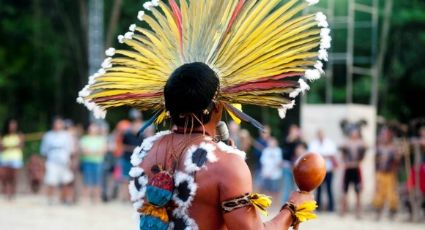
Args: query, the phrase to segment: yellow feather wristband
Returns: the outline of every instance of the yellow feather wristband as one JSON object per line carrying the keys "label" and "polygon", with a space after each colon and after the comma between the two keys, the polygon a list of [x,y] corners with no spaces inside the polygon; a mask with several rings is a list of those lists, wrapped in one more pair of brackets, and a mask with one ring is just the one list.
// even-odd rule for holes
{"label": "yellow feather wristband", "polygon": [[316,209],[318,207],[316,201],[307,201],[309,202],[304,202],[304,203],[296,207],[295,214],[299,222],[304,222],[312,219],[316,219],[317,218],[316,214],[313,213]]}

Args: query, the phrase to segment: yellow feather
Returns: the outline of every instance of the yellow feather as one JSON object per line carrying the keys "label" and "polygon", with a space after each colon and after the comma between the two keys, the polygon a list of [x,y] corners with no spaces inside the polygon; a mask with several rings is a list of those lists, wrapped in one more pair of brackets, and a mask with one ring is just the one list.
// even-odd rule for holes
{"label": "yellow feather", "polygon": [[[96,103],[104,109],[125,105],[137,107],[142,110],[164,110],[164,100],[162,93],[165,83],[173,71],[184,63],[199,61],[208,64],[219,76],[221,89],[257,80],[266,80],[271,77],[288,73],[303,75],[306,70],[313,68],[317,60],[321,37],[321,33],[315,14],[302,15],[302,11],[309,6],[305,0],[289,0],[279,6],[281,0],[246,0],[228,31],[229,22],[239,3],[239,0],[218,1],[214,0],[176,0],[181,12],[182,39],[173,10],[163,1],[159,1],[159,7],[154,7],[143,17],[149,28],[136,26],[132,39],[123,39],[127,49],[117,50],[111,60],[112,67],[104,68],[106,72],[91,79],[90,95],[85,98]],[[218,99],[229,103],[250,104],[277,108],[291,100],[287,95],[299,86],[295,83],[292,87],[273,88],[266,90],[250,90],[246,92],[227,93],[221,92]],[[162,112],[156,122],[162,122],[166,115]],[[302,213],[301,217],[305,219],[312,217],[310,213]],[[144,94],[153,94],[158,96],[134,98]],[[281,81],[296,81],[298,78],[288,78]],[[236,121],[241,121],[229,111],[230,116]],[[118,99],[110,100],[103,100],[112,96]]]}
{"label": "yellow feather", "polygon": [[261,194],[255,193],[254,194],[250,194],[249,198],[251,202],[260,212],[262,214],[266,216],[268,216],[267,208],[269,208],[270,207],[272,202],[271,197]]}
{"label": "yellow feather", "polygon": [[[176,23],[172,15],[172,11],[171,10],[163,1],[159,1],[159,5],[165,15],[167,22],[171,31],[174,36],[174,40],[177,41],[179,41],[179,31]],[[155,8],[151,8],[155,15],[156,10],[157,11]],[[174,45],[179,46],[179,44],[178,42]]]}
{"label": "yellow feather", "polygon": [[157,123],[157,125],[162,123],[166,118],[167,117],[167,113],[164,109],[164,112],[163,110],[157,118],[155,122],[156,125]]}
{"label": "yellow feather", "polygon": [[[156,34],[163,43],[167,43],[165,44],[168,48],[172,48],[173,47],[173,43],[174,42],[170,41],[170,36],[168,35],[172,35],[169,30],[163,28],[155,19],[148,15],[146,15],[145,14],[144,19]],[[136,27],[136,30],[140,31],[140,27]],[[170,49],[170,50],[171,52],[176,50]]]}
{"label": "yellow feather", "polygon": [[[241,123],[241,119],[236,116],[231,110],[227,109],[226,110],[229,114],[232,119],[235,123],[239,124]],[[242,105],[240,104],[232,104],[232,106],[241,111],[242,111]]]}
{"label": "yellow feather", "polygon": [[309,202],[305,202],[297,207],[295,211],[295,215],[298,219],[300,222],[304,222],[308,220],[317,218],[316,214],[312,213],[316,210],[317,206],[317,203],[314,201],[307,201]]}

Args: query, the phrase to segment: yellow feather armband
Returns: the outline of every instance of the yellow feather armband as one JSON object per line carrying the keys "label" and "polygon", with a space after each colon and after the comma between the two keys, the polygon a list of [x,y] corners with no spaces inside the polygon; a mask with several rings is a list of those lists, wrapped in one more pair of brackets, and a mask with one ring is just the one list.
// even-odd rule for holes
{"label": "yellow feather armband", "polygon": [[270,197],[262,194],[254,193],[250,193],[252,194],[246,194],[242,196],[229,200],[222,202],[221,206],[224,213],[227,213],[240,208],[248,206],[253,206],[257,208],[260,212],[262,214],[266,216],[268,215],[267,209],[271,204],[272,202]]}

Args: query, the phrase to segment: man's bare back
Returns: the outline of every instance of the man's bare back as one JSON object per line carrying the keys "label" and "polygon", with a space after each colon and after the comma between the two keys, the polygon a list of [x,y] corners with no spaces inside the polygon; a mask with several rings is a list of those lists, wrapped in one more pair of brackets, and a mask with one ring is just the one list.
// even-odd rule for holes
{"label": "man's bare back", "polygon": [[[178,162],[175,171],[180,171],[184,172],[187,168],[185,162],[187,155],[188,149],[193,146],[200,146],[207,143],[215,147],[214,154],[216,158],[214,162],[206,161],[199,171],[193,173],[194,180],[197,186],[196,194],[188,210],[189,215],[200,229],[287,229],[292,221],[290,213],[284,210],[275,218],[271,222],[265,223],[262,222],[254,206],[248,206],[240,208],[228,213],[223,213],[220,206],[222,202],[252,192],[252,183],[250,171],[240,151],[229,146],[213,142],[211,138],[200,134],[182,134],[172,133],[162,137],[156,141],[140,165],[146,173],[149,181],[154,175],[151,169],[155,166],[160,165],[165,170],[172,170],[174,160]],[[308,200],[312,198],[306,197],[300,200]]]}
{"label": "man's bare back", "polygon": [[[221,199],[220,194],[220,185],[229,183],[225,180],[230,176],[226,174],[225,162],[236,161],[244,162],[242,158],[238,156],[223,152],[215,143],[210,140],[206,142],[213,144],[217,148],[214,152],[217,158],[217,162],[206,162],[205,168],[199,171],[194,175],[197,186],[196,195],[190,207],[189,212],[190,216],[195,220],[200,229],[225,229],[224,221],[219,204]],[[170,151],[181,149],[187,150],[190,146],[198,146],[201,142],[205,142],[205,138],[199,137],[203,134],[194,134],[189,136],[182,134],[171,134],[163,137],[155,143],[143,162],[141,166],[147,174],[150,180],[153,175],[151,168],[159,164],[163,164],[165,157],[170,163]],[[186,151],[181,152],[174,152],[175,156],[179,159],[179,164],[176,169],[178,171],[184,171],[184,160]],[[165,169],[170,168],[169,162]],[[189,142],[190,139],[195,139],[195,141]],[[240,170],[233,167],[233,170]],[[185,142],[186,146],[182,147]],[[244,191],[247,193],[252,191]]]}

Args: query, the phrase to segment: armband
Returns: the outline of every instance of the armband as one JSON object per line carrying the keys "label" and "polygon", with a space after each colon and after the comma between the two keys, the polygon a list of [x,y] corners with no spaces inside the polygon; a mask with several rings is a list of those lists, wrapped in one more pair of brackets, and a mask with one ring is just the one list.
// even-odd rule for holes
{"label": "armband", "polygon": [[226,213],[230,212],[234,210],[248,206],[253,206],[257,208],[261,213],[262,214],[266,216],[268,215],[267,210],[267,209],[271,204],[271,198],[265,195],[261,194],[254,193],[252,194],[246,194],[242,196],[222,202],[221,207],[223,212]]}

